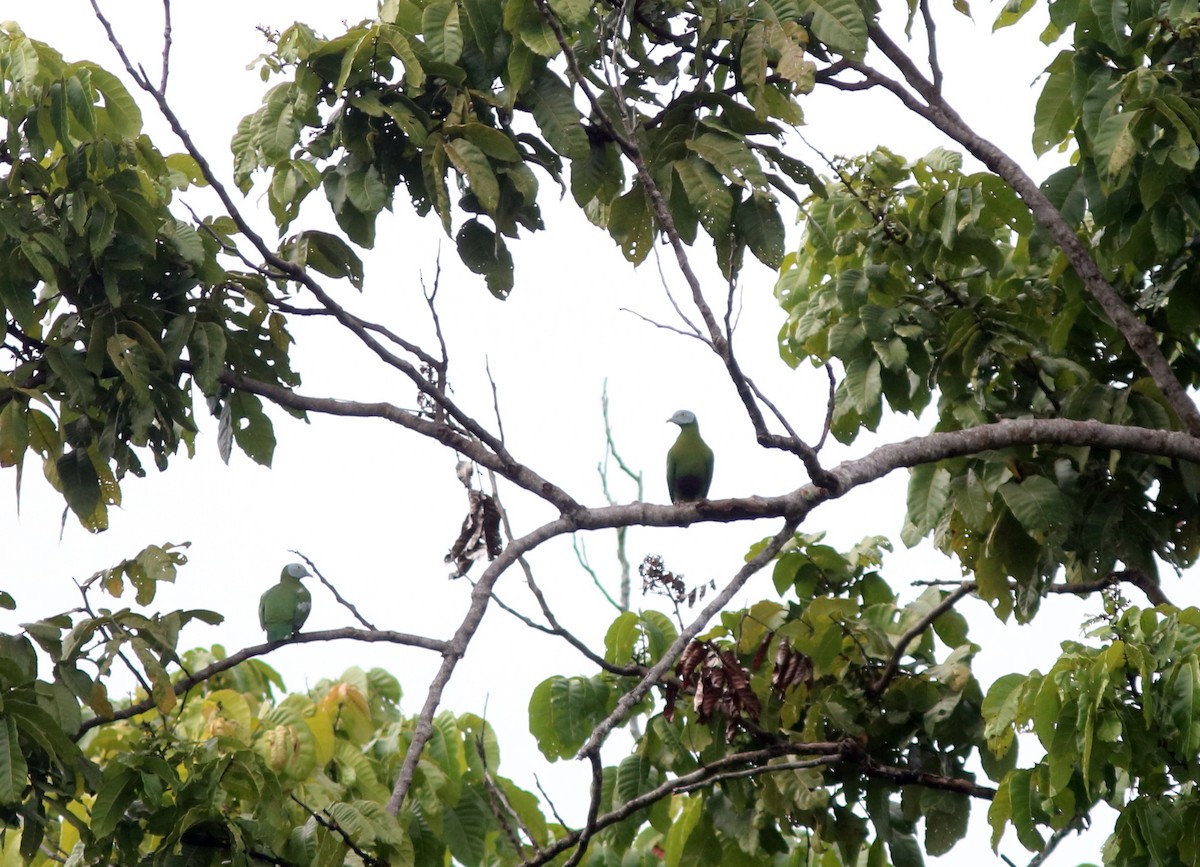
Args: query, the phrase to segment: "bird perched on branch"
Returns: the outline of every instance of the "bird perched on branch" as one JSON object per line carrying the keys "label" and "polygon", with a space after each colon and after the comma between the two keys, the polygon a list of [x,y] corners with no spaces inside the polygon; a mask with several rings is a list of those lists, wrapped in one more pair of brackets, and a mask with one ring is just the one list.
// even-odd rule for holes
{"label": "bird perched on branch", "polygon": [[707,496],[712,479],[714,463],[713,452],[700,436],[696,415],[688,410],[678,410],[667,422],[680,425],[680,434],[667,455],[667,482],[670,498],[673,503],[687,502],[703,499]]}
{"label": "bird perched on branch", "polygon": [[259,606],[259,621],[270,643],[295,635],[307,619],[311,609],[311,595],[300,579],[311,575],[300,563],[292,563],[283,568],[279,582],[261,595]]}

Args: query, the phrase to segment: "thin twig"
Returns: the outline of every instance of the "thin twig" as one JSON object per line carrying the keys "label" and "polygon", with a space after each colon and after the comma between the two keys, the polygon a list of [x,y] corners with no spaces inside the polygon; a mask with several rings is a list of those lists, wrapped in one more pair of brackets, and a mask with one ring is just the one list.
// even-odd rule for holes
{"label": "thin twig", "polygon": [[[587,556],[586,545],[577,535],[573,535],[571,541],[572,547],[578,564],[590,577],[594,585],[601,593],[609,604],[618,611],[628,610],[627,605],[623,607],[620,601],[613,598],[604,586],[596,571],[591,565]],[[617,531],[619,535],[626,528],[618,527]],[[615,505],[615,502],[610,500],[610,505]]]}
{"label": "thin twig", "polygon": [[163,0],[164,14],[163,46],[162,55],[162,68],[159,91],[165,95],[167,89],[172,41],[171,0]]}
{"label": "thin twig", "polygon": [[685,337],[697,339],[706,345],[710,345],[709,341],[701,333],[688,331],[674,326],[659,322],[644,315],[630,308],[621,307],[618,311],[629,313],[649,324],[660,329],[670,331]]}
{"label": "thin twig", "polygon": [[964,581],[927,612],[911,627],[900,636],[882,674],[876,681],[867,688],[866,693],[869,698],[875,698],[881,695],[898,671],[900,662],[910,643],[924,633],[937,618],[951,609],[959,601],[977,589],[976,582]]}
{"label": "thin twig", "polygon": [[354,605],[342,597],[333,584],[324,577],[320,570],[310,558],[298,550],[291,548],[291,552],[302,558],[320,581],[332,594],[338,603],[350,611],[353,617],[368,630],[378,631],[377,627],[365,619]]}
{"label": "thin twig", "polygon": [[360,847],[349,834],[339,823],[330,816],[319,813],[293,793],[288,796],[305,811],[318,824],[340,837],[347,847],[357,855],[367,867],[388,867],[388,863],[372,855]]}
{"label": "thin twig", "polygon": [[563,867],[577,867],[586,852],[590,840],[597,830],[596,822],[603,793],[603,765],[597,752],[588,754],[592,771],[589,806],[585,824],[576,841],[574,851],[565,863]]}
{"label": "thin twig", "polygon": [[826,413],[821,434],[814,448],[817,452],[822,449],[830,432],[836,407],[836,390],[837,384],[834,372],[831,364],[827,362],[824,367],[828,377],[829,385]]}
{"label": "thin twig", "polygon": [[928,47],[928,60],[932,77],[932,83],[935,90],[940,94],[942,90],[943,75],[938,60],[938,55],[936,41],[936,25],[929,4],[928,0],[920,0],[919,4],[925,25]]}

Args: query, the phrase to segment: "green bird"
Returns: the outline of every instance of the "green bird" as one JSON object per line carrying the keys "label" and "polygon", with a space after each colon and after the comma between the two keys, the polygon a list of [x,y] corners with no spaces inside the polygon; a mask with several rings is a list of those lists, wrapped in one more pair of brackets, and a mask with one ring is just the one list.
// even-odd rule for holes
{"label": "green bird", "polygon": [[300,579],[311,574],[300,563],[292,563],[283,568],[279,582],[262,594],[259,605],[259,620],[269,642],[275,642],[295,635],[307,619],[311,609],[311,595]]}
{"label": "green bird", "polygon": [[703,499],[707,496],[713,476],[714,458],[713,451],[700,436],[696,415],[688,410],[678,410],[667,422],[680,425],[680,435],[667,454],[667,486],[672,503],[688,502]]}

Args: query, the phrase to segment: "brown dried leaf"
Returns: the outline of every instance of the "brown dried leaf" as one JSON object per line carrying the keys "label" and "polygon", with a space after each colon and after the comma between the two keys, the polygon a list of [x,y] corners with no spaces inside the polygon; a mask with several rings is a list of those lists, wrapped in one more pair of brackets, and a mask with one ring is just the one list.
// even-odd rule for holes
{"label": "brown dried leaf", "polygon": [[469,510],[459,535],[445,558],[445,562],[454,564],[454,571],[450,577],[461,577],[467,573],[473,563],[484,558],[494,559],[502,549],[502,541],[500,535],[500,515],[493,498],[473,489],[468,491]]}
{"label": "brown dried leaf", "polygon": [[675,704],[678,697],[679,687],[677,682],[672,682],[667,684],[665,692],[663,715],[665,719],[669,722],[673,721],[675,710]]}
{"label": "brown dried leaf", "polygon": [[685,687],[689,684],[691,676],[698,665],[704,660],[708,653],[708,647],[702,642],[693,640],[681,654],[676,665],[676,673]]}

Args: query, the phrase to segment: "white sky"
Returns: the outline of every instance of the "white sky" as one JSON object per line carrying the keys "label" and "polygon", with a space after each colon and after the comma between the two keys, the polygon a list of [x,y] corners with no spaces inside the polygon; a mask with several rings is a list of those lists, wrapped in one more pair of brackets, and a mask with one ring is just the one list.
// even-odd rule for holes
{"label": "white sky", "polygon": [[[175,459],[168,473],[124,481],[124,507],[111,513],[109,532],[92,537],[71,517],[59,539],[62,502],[29,462],[18,515],[13,494],[0,495],[0,541],[8,554],[2,583],[21,607],[0,617],[0,629],[67,609],[79,602],[71,583],[155,543],[191,541],[190,563],[155,603],[164,607],[211,607],[227,615],[224,625],[189,629],[183,647],[221,643],[231,650],[261,641],[256,600],[299,548],[378,626],[448,638],[465,611],[468,583],[447,581],[443,556],[458,532],[466,497],[453,475],[454,455],[383,421],[313,417],[309,426],[277,413],[275,468],[262,469],[237,452],[228,468],[216,457],[215,425],[206,420],[195,460]],[[403,191],[397,191],[396,215],[380,219],[377,249],[367,255],[367,291],[336,287],[337,297],[356,312],[433,347],[419,280],[432,283],[439,243],[443,270],[439,309],[450,350],[454,397],[487,425],[493,420],[485,357],[497,381],[506,435],[514,455],[588,505],[602,502],[595,466],[604,454],[599,395],[606,378],[616,439],[627,462],[646,471],[646,499],[664,503],[663,456],[677,430],[664,421],[676,408],[692,408],[717,456],[713,497],[783,493],[807,480],[797,460],[759,450],[723,367],[698,343],[649,326],[621,308],[672,321],[653,258],[635,272],[605,234],[586,223],[569,199],[557,206],[552,182],[541,175],[547,230],[512,244],[518,283],[509,301],[498,302],[456,262],[453,244],[432,220],[416,221]],[[245,66],[266,47],[255,25],[281,29],[300,19],[329,34],[374,12],[372,1],[176,2],[170,98],[185,125],[221,174],[230,174],[229,140],[239,117],[256,109],[265,85]],[[445,697],[444,708],[485,713],[500,731],[504,773],[532,791],[535,771],[562,809],[579,811],[588,775],[571,761],[547,769],[527,732],[526,707],[531,688],[548,674],[592,672],[565,644],[531,635],[493,607]],[[1032,38],[1041,24],[989,34],[996,7],[979,4],[977,26],[937,2],[947,96],[969,122],[1042,177],[1029,146],[1035,78],[1052,56]],[[741,278],[744,309],[735,342],[744,367],[808,437],[816,439],[824,413],[826,380],[821,370],[791,371],[777,359],[775,338],[784,316],[772,297],[773,273],[752,265]],[[805,104],[805,137],[827,154],[855,154],[880,144],[911,157],[947,142],[885,95],[816,92]],[[413,387],[321,323],[300,320],[292,324],[304,394],[415,403]],[[984,686],[1008,671],[1051,666],[1060,641],[1079,638],[1081,620],[1099,604],[1053,598],[1034,627],[1000,626],[977,601],[961,605],[983,650],[974,666]],[[692,582],[723,581],[740,566],[747,546],[777,529],[775,521],[748,525],[629,531],[630,560],[657,552]],[[268,657],[294,690],[355,665],[388,667],[402,680],[406,712],[417,713],[436,660],[428,652],[350,643],[288,647]],[[116,72],[119,66],[85,0],[0,1],[0,14],[73,59],[92,59]],[[803,528],[845,546],[873,533],[899,538],[906,476],[897,474],[819,510]],[[533,568],[562,621],[598,647],[613,615],[560,539],[537,551]],[[162,4],[150,0],[109,0],[106,10],[129,49],[158,79]],[[889,557],[884,573],[896,587],[912,579],[957,579],[955,564],[922,548]],[[519,534],[552,517],[546,507],[506,485],[501,493]],[[983,803],[974,804],[972,834],[942,860],[992,859]],[[1096,860],[1109,822],[1100,819],[1090,834],[1064,842],[1050,863]],[[315,603],[308,629],[330,628],[351,622],[324,589],[312,583]],[[586,538],[593,565],[616,586],[613,535]],[[500,598],[535,613],[516,569],[499,582]],[[164,152],[180,150],[140,96],[149,131]],[[332,224],[317,194],[294,229]],[[709,251],[695,250],[717,303],[724,293]],[[262,232],[275,233],[257,191],[244,205]],[[848,449],[830,445],[825,463],[867,452],[866,438]],[[1030,858],[1009,833],[1000,850],[1021,864]],[[888,424],[889,439],[923,432],[914,421]],[[739,605],[771,593],[765,578],[743,592]],[[1166,591],[1178,604],[1193,601],[1173,578],[1166,577]],[[683,291],[672,261],[664,256],[661,268],[673,290]],[[212,201],[194,191],[183,197],[203,212]],[[613,765],[626,747],[614,739],[605,757]],[[634,491],[617,481],[618,498],[631,499]]]}

